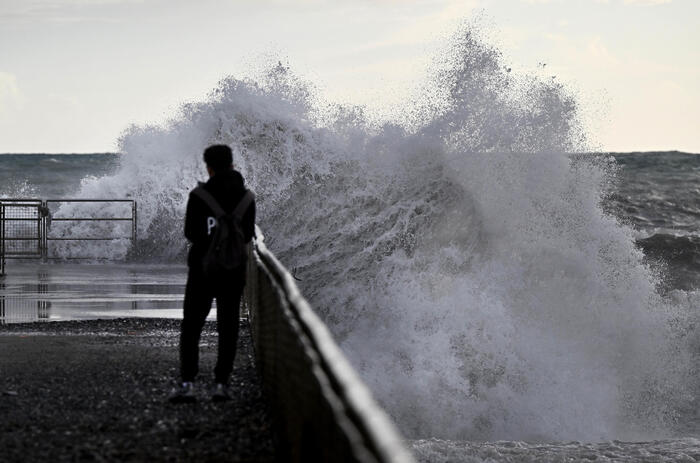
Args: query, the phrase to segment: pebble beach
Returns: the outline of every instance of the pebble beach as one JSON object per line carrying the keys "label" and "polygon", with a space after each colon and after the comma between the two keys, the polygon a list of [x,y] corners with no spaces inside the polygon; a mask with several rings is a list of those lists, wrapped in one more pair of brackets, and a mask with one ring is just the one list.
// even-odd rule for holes
{"label": "pebble beach", "polygon": [[253,350],[247,321],[242,320],[237,354],[231,381],[232,401],[213,404],[209,396],[216,353],[216,330],[213,321],[206,324],[200,344],[200,376],[197,386],[198,403],[173,405],[166,399],[177,378],[179,320],[161,319],[123,318],[124,319],[27,323],[0,325],[0,460],[7,462],[46,461],[273,461],[275,456],[271,421],[265,407],[253,359]]}

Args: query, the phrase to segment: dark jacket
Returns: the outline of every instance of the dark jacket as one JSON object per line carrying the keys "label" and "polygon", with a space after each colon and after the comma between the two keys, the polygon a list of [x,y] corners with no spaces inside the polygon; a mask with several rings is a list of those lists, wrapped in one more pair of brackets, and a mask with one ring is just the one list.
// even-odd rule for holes
{"label": "dark jacket", "polygon": [[[215,216],[202,199],[190,193],[186,211],[184,234],[186,238],[192,243],[188,256],[188,264],[190,268],[200,268],[203,257],[210,243],[212,233],[208,235],[208,229],[207,218]],[[203,186],[219,203],[222,208],[229,214],[233,211],[245,193],[244,179],[238,171],[232,170],[222,173],[218,173],[210,178]],[[242,223],[244,236],[247,243],[254,236],[255,211],[255,202],[253,201],[243,215]]]}

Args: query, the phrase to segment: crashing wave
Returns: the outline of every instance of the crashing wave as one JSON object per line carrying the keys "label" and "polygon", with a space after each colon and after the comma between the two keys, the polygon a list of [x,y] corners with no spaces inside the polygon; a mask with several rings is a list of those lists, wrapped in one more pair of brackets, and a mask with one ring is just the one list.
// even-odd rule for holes
{"label": "crashing wave", "polygon": [[129,127],[120,140],[121,168],[112,176],[82,181],[81,197],[133,197],[139,201],[139,241],[131,251],[126,242],[113,256],[180,260],[186,249],[181,227],[188,193],[205,174],[200,152],[209,143],[228,143],[234,151],[234,162],[258,197],[259,224],[268,238],[268,246],[302,278],[302,290],[324,318],[367,383],[407,436],[467,439],[563,439],[594,440],[635,436],[669,427],[689,403],[691,352],[677,322],[688,318],[656,293],[656,278],[635,246],[633,231],[602,211],[600,199],[614,175],[606,159],[566,154],[585,151],[586,143],[575,98],[559,82],[511,73],[497,50],[483,41],[475,31],[465,27],[437,62],[423,92],[406,104],[402,119],[378,123],[366,120],[361,109],[325,103],[287,67],[277,63],[259,81],[225,78],[204,102],[187,104],[164,126]]}

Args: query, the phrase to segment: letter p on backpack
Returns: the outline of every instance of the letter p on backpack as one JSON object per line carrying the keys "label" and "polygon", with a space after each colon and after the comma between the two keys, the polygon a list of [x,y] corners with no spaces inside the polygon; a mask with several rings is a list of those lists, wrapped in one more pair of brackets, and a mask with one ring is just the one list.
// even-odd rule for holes
{"label": "letter p on backpack", "polygon": [[200,186],[194,189],[193,193],[203,200],[215,215],[215,221],[209,216],[207,220],[207,230],[209,235],[213,231],[210,244],[202,259],[202,268],[205,276],[211,277],[223,272],[234,270],[243,266],[247,259],[246,246],[242,224],[243,216],[254,199],[254,194],[248,189],[231,214],[226,213],[213,196]]}

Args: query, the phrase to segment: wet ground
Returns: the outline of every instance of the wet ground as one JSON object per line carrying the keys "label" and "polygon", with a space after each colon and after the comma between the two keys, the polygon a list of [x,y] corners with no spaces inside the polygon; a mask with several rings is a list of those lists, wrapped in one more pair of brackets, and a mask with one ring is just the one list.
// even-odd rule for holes
{"label": "wet ground", "polygon": [[[201,344],[200,380],[197,385],[198,403],[173,406],[166,400],[178,374],[178,338],[187,267],[172,265],[141,265],[86,263],[50,263],[8,261],[5,277],[0,280],[0,461],[273,461],[274,453],[271,428],[254,365],[253,351],[247,321],[241,319],[241,334],[231,383],[233,401],[219,404],[211,403],[209,390],[216,353],[216,326],[210,321],[205,328]],[[209,319],[216,317],[213,309]]]}
{"label": "wet ground", "polygon": [[176,319],[124,319],[12,324],[0,325],[0,462],[44,461],[274,461],[274,450],[271,428],[254,366],[252,346],[247,321],[241,321],[241,335],[231,382],[232,401],[213,404],[209,392],[216,351],[216,335],[213,323],[207,323],[201,345],[201,379],[197,385],[198,403],[171,405],[166,399],[177,373],[177,344],[179,323]]}
{"label": "wet ground", "polygon": [[[9,260],[7,265],[5,277],[0,278],[0,324],[35,321],[95,319],[130,317],[180,318],[187,272],[187,267],[183,265],[165,265],[78,263],[60,263],[20,262]],[[214,317],[215,311],[211,311],[210,318]]]}

